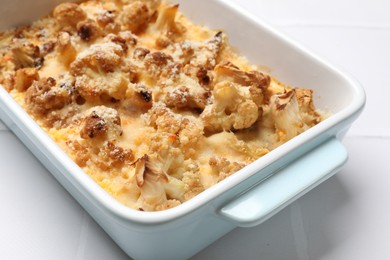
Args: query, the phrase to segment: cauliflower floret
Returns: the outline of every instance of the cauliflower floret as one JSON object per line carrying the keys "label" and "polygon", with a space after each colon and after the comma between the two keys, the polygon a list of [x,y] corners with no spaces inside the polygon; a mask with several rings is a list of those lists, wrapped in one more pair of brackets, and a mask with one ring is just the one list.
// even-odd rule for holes
{"label": "cauliflower floret", "polygon": [[130,165],[134,159],[134,155],[131,149],[125,149],[121,147],[116,145],[112,142],[109,141],[104,143],[99,149],[94,149],[97,153],[97,158],[93,157],[93,162],[101,169],[105,171],[113,170],[111,169],[115,168],[122,168],[125,164]]}
{"label": "cauliflower floret", "polygon": [[82,52],[78,55],[76,59],[71,65],[71,71],[73,75],[82,75],[88,69],[93,70],[102,74],[112,72],[121,64],[121,57],[125,54],[121,46],[113,42],[104,42],[106,43],[93,44],[86,50]]}
{"label": "cauliflower floret", "polygon": [[75,28],[78,22],[82,21],[87,18],[87,15],[81,8],[78,4],[66,2],[59,5],[54,9],[53,14],[54,17],[62,28],[64,29],[68,29],[68,27],[73,28]]}
{"label": "cauliflower floret", "polygon": [[75,86],[81,96],[88,101],[94,102],[102,98],[110,97],[116,100],[121,100],[125,95],[126,91],[128,87],[128,80],[120,73],[116,72],[110,73],[103,75],[98,74],[91,71],[87,71],[85,75],[80,76],[76,77]]}
{"label": "cauliflower floret", "polygon": [[135,162],[135,174],[138,187],[141,189],[141,194],[137,203],[141,209],[148,211],[153,210],[157,210],[160,208],[165,208],[173,202],[169,199],[175,199],[175,205],[181,204],[177,202],[183,201],[184,197],[184,183],[181,181],[167,174],[166,163],[163,163],[156,158],[152,158],[147,155],[145,155]]}
{"label": "cauliflower floret", "polygon": [[133,151],[130,149],[126,149],[119,146],[110,141],[99,142],[95,143],[80,139],[81,140],[67,140],[66,143],[67,147],[73,152],[72,158],[80,167],[84,167],[88,165],[88,164],[92,164],[101,169],[103,173],[108,172],[115,168],[118,169],[124,169],[125,166],[131,167],[134,157]]}
{"label": "cauliflower floret", "polygon": [[261,114],[258,107],[251,97],[249,89],[230,82],[221,82],[214,87],[213,94],[213,103],[207,106],[201,115],[206,130],[212,133],[231,130],[233,129],[237,130],[249,128],[256,122]]}
{"label": "cauliflower floret", "polygon": [[144,85],[140,83],[136,84],[129,84],[128,88],[126,92],[126,98],[127,99],[123,100],[123,105],[129,109],[129,110],[140,109],[143,111],[147,110],[151,108],[153,104],[153,101],[152,90]]}
{"label": "cauliflower floret", "polygon": [[158,35],[155,43],[157,48],[161,49],[165,48],[174,42],[184,33],[186,29],[180,22],[176,20],[176,17],[179,7],[178,3],[174,5],[166,5],[160,8],[157,19],[155,25],[150,29],[155,31],[153,32]]}
{"label": "cauliflower floret", "polygon": [[185,191],[184,197],[186,201],[194,197],[205,190],[205,188],[202,184],[201,182],[199,170],[199,166],[194,161],[190,160],[186,163],[186,170],[183,174],[182,180],[185,185],[184,189]]}
{"label": "cauliflower floret", "polygon": [[67,32],[60,32],[58,35],[57,43],[59,55],[59,60],[64,63],[64,64],[67,68],[76,58],[77,54],[76,47],[75,49],[73,42],[72,44],[72,39],[69,33]]}
{"label": "cauliflower floret", "polygon": [[201,121],[191,116],[182,116],[182,115],[173,113],[170,109],[160,104],[154,104],[152,108],[143,117],[146,124],[153,127],[159,131],[175,135],[178,139],[181,145],[186,146],[194,146],[203,136],[203,125]]}
{"label": "cauliflower floret", "polygon": [[[9,92],[14,88],[15,82],[15,71],[5,71],[0,74],[0,84]],[[1,61],[0,63],[1,65]]]}
{"label": "cauliflower floret", "polygon": [[67,86],[63,84],[57,86],[56,79],[50,78],[43,78],[38,81],[34,81],[31,87],[27,89],[25,97],[25,101],[27,105],[29,111],[35,115],[39,116],[43,116],[53,110],[62,109],[64,106],[72,101],[72,89],[67,88]]}
{"label": "cauliflower floret", "polygon": [[130,46],[131,47],[135,47],[138,42],[138,37],[129,31],[122,31],[117,34],[108,34],[105,38],[106,41],[110,41],[121,46],[123,51],[126,53]]}
{"label": "cauliflower floret", "polygon": [[94,101],[104,95],[107,95],[118,100],[122,99],[125,95],[128,84],[129,83],[125,76],[126,73],[120,73],[119,69],[122,64],[122,57],[124,53],[122,46],[110,41],[105,43],[95,44],[85,51],[79,54],[74,62],[71,63],[71,72],[76,78],[76,88],[85,99],[90,101]]}
{"label": "cauliflower floret", "polygon": [[261,73],[256,71],[244,72],[230,62],[221,62],[215,69],[215,80],[216,84],[213,91],[213,103],[207,107],[200,116],[204,121],[206,130],[212,133],[229,130],[236,130],[245,129],[251,127],[262,115],[265,93],[270,83],[270,77]]}
{"label": "cauliflower floret", "polygon": [[317,112],[316,111],[313,100],[313,90],[309,89],[302,89],[296,88],[294,90],[297,100],[299,108],[302,118],[307,125],[311,127],[317,124],[322,120],[321,115]]}
{"label": "cauliflower floret", "polygon": [[87,19],[87,20],[79,22],[77,25],[77,32],[80,37],[83,41],[90,42],[94,41],[98,38],[103,35],[103,31],[95,21],[91,19]]}
{"label": "cauliflower floret", "polygon": [[34,67],[38,69],[40,69],[43,65],[44,59],[41,55],[39,47],[33,44],[29,43],[18,43],[13,46],[11,50],[12,56],[12,60],[16,69],[25,68],[30,68]]}
{"label": "cauliflower floret", "polygon": [[175,61],[181,63],[185,65],[190,64],[194,66],[199,66],[206,70],[212,70],[217,65],[220,52],[224,45],[224,40],[222,32],[218,32],[216,35],[209,40],[205,42],[185,41],[178,43],[172,45],[168,50],[173,56]]}
{"label": "cauliflower floret", "polygon": [[181,129],[180,124],[181,126],[181,116],[172,112],[169,108],[157,103],[155,103],[151,109],[147,113],[143,115],[143,117],[145,124],[153,127],[159,131],[173,134],[177,134]]}
{"label": "cauliflower floret", "polygon": [[225,158],[212,156],[209,161],[210,168],[211,166],[212,174],[218,175],[218,181],[221,181],[245,167],[246,165],[245,163],[231,162]]}
{"label": "cauliflower floret", "polygon": [[178,76],[174,76],[168,79],[164,79],[161,83],[163,95],[162,100],[168,107],[181,109],[185,108],[189,109],[193,109],[193,108],[202,110],[206,107],[210,94],[209,90],[206,89],[200,85],[197,81],[181,72]]}
{"label": "cauliflower floret", "polygon": [[168,55],[163,52],[157,51],[159,52],[155,52],[147,54],[144,59],[144,66],[147,71],[149,75],[155,78],[158,78],[166,67],[167,67],[171,64],[173,60],[171,56]]}
{"label": "cauliflower floret", "polygon": [[210,85],[210,84],[213,80],[213,75],[212,71],[207,70],[204,66],[200,65],[198,65],[188,64],[184,66],[183,71],[186,75],[194,79],[198,79],[199,84],[206,86]]}
{"label": "cauliflower floret", "polygon": [[309,128],[302,119],[300,112],[299,107],[295,93],[292,89],[282,94],[275,95],[271,97],[270,104],[272,114],[274,119],[276,131],[280,141],[285,142],[291,139]]}
{"label": "cauliflower floret", "polygon": [[147,4],[142,1],[135,1],[123,7],[123,10],[121,14],[120,19],[122,23],[125,28],[130,30],[134,33],[138,33],[145,29],[149,22],[151,18],[151,14],[147,5]]}
{"label": "cauliflower floret", "polygon": [[96,20],[99,26],[102,27],[104,32],[114,33],[118,33],[120,30],[120,26],[118,22],[116,22],[116,19],[118,15],[118,10],[114,9],[105,10],[101,10],[97,15]]}
{"label": "cauliflower floret", "polygon": [[269,76],[257,71],[253,71],[245,72],[241,70],[233,64],[229,62],[223,62],[216,66],[215,71],[215,81],[218,82],[229,81],[234,82],[243,86],[249,87],[250,94],[253,101],[260,107],[264,102],[264,98],[266,90],[270,84],[271,80]]}
{"label": "cauliflower floret", "polygon": [[103,106],[98,106],[91,108],[84,113],[85,115],[81,122],[81,126],[80,135],[83,139],[87,139],[102,138],[108,140],[115,140],[122,135],[121,120],[117,110]]}

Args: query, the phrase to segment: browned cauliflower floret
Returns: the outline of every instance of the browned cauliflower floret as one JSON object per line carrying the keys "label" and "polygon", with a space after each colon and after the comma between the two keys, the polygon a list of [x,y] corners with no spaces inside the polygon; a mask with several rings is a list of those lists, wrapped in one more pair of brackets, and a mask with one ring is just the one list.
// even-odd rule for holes
{"label": "browned cauliflower floret", "polygon": [[101,73],[107,73],[112,72],[120,65],[122,60],[121,57],[125,54],[121,46],[113,42],[105,42],[107,43],[96,44],[92,45],[86,50],[82,52],[78,55],[76,59],[71,65],[71,71],[73,75],[82,75],[88,69]]}
{"label": "browned cauliflower floret", "polygon": [[102,36],[103,32],[99,26],[95,21],[91,19],[87,19],[87,20],[82,21],[77,24],[77,30],[78,34],[83,41],[87,41],[88,42],[93,41]]}
{"label": "browned cauliflower floret", "polygon": [[38,81],[34,81],[31,87],[26,91],[25,100],[29,111],[35,115],[42,116],[53,110],[62,109],[66,104],[70,103],[72,99],[71,95],[73,90],[67,88],[66,86],[62,84],[58,86],[55,79],[48,77],[50,78],[43,78]]}
{"label": "browned cauliflower floret", "polygon": [[158,14],[157,20],[155,24],[156,33],[160,35],[156,38],[156,48],[165,48],[172,43],[187,29],[183,26],[175,19],[178,11],[179,5],[175,4],[176,5],[166,5],[162,7]]}
{"label": "browned cauliflower floret", "polygon": [[197,65],[187,64],[188,65],[184,66],[183,71],[186,75],[192,78],[197,78],[199,83],[206,86],[210,84],[212,81],[213,76],[211,71],[208,71],[205,67],[201,65]]}
{"label": "browned cauliflower floret", "polygon": [[150,21],[151,14],[147,5],[147,4],[142,1],[135,1],[123,7],[123,10],[120,18],[124,27],[130,30],[134,33],[138,33],[144,30]]}
{"label": "browned cauliflower floret", "polygon": [[144,116],[144,120],[147,125],[151,126],[160,131],[173,134],[177,134],[181,129],[180,124],[181,126],[181,115],[173,113],[170,109],[166,107],[159,104],[153,104],[153,106]]}
{"label": "browned cauliflower floret", "polygon": [[171,64],[173,60],[171,56],[168,55],[163,52],[154,52],[146,55],[144,59],[144,64],[145,68],[150,75],[156,78],[158,78],[166,67]]}
{"label": "browned cauliflower floret", "polygon": [[54,9],[53,14],[54,18],[58,21],[59,25],[65,29],[67,29],[67,27],[74,28],[76,27],[77,23],[87,18],[87,14],[80,8],[79,4],[66,2],[59,5]]}
{"label": "browned cauliflower floret", "polygon": [[125,149],[117,145],[112,142],[108,141],[98,144],[89,142],[74,140],[69,140],[65,143],[69,149],[73,151],[74,156],[72,156],[75,161],[80,167],[84,167],[91,163],[95,165],[104,171],[108,171],[115,167],[122,167],[126,165],[130,166],[134,162],[134,157],[133,153],[131,149]]}
{"label": "browned cauliflower floret", "polygon": [[59,60],[64,63],[64,64],[67,68],[75,59],[77,55],[77,51],[72,42],[71,35],[67,32],[60,32],[58,35],[57,46],[59,54]]}
{"label": "browned cauliflower floret", "polygon": [[135,162],[135,174],[137,185],[141,190],[141,194],[137,203],[142,210],[151,211],[165,208],[175,202],[174,205],[179,205],[184,198],[184,183],[181,181],[167,174],[168,168],[170,167],[170,163],[165,161],[163,162],[155,156],[151,157],[146,154]]}
{"label": "browned cauliflower floret", "polygon": [[129,31],[122,31],[117,34],[118,35],[113,34],[109,34],[106,38],[111,41],[121,46],[124,52],[126,52],[127,51],[129,47],[133,47],[137,45],[138,39],[136,35]]}
{"label": "browned cauliflower floret", "polygon": [[144,155],[144,156],[138,159],[135,163],[135,171],[136,181],[138,186],[141,187],[145,184],[146,179],[149,178],[157,182],[168,182],[168,176],[166,172],[167,169],[159,168],[161,167],[156,167],[147,154]]}
{"label": "browned cauliflower floret", "polygon": [[269,76],[257,71],[244,72],[237,67],[233,64],[229,62],[223,62],[216,66],[215,71],[215,82],[229,81],[234,82],[243,86],[248,86],[253,101],[260,107],[264,102],[264,97],[271,80]]}
{"label": "browned cauliflower floret", "polygon": [[55,49],[56,43],[53,41],[48,41],[44,43],[40,46],[40,52],[42,56],[45,56],[50,53]]}
{"label": "browned cauliflower floret", "polygon": [[123,104],[130,109],[135,108],[143,110],[151,108],[153,103],[152,91],[144,85],[140,83],[136,84],[130,84],[128,90],[127,88],[126,97],[128,97],[124,100]]}
{"label": "browned cauliflower floret", "polygon": [[322,119],[320,114],[316,111],[313,100],[313,90],[309,89],[300,89],[296,88],[294,90],[297,100],[299,108],[300,111],[303,119],[306,124],[311,127],[319,123]]}
{"label": "browned cauliflower floret", "polygon": [[150,52],[151,51],[145,48],[136,48],[133,53],[133,57],[136,61],[140,61],[144,60],[144,59]]}
{"label": "browned cauliflower floret", "polygon": [[111,33],[117,33],[120,31],[121,27],[116,18],[117,18],[119,12],[115,9],[111,9],[107,10],[103,10],[98,13],[96,17],[96,21],[101,28],[102,28],[104,32]]}
{"label": "browned cauliflower floret", "polygon": [[109,170],[113,168],[114,167],[122,167],[126,164],[130,165],[133,161],[134,160],[134,156],[132,150],[128,149],[125,149],[119,146],[118,146],[111,142],[107,142],[106,144],[101,147],[100,148],[98,154],[97,154],[99,159],[95,161],[95,164],[100,168],[104,170]]}
{"label": "browned cauliflower floret", "polygon": [[167,139],[173,142],[178,142],[179,146],[183,147],[182,152],[185,157],[189,158],[194,155],[201,139],[204,138],[203,133],[203,125],[200,119],[190,116],[183,116],[179,114],[176,114],[166,107],[156,102],[150,110],[143,116],[145,123],[150,126],[155,128],[160,134],[169,134]]}
{"label": "browned cauliflower floret", "polygon": [[199,120],[194,117],[188,116],[183,116],[179,114],[174,113],[168,108],[159,104],[154,104],[152,108],[144,115],[145,123],[153,127],[159,131],[172,134],[177,135],[181,145],[194,145],[202,137],[203,133],[203,125]]}
{"label": "browned cauliflower floret", "polygon": [[184,73],[181,64],[176,63],[172,63],[167,66],[164,69],[157,84],[160,86],[159,93],[161,94],[156,97],[156,100],[164,102],[167,106],[171,108],[186,109],[194,109],[203,110],[206,106],[210,95],[210,91],[205,87],[201,85],[197,79],[189,76]]}
{"label": "browned cauliflower floret", "polygon": [[114,9],[110,9],[112,10],[102,10],[97,14],[96,19],[97,22],[101,27],[105,27],[110,24],[115,23],[115,20],[118,14],[118,11]]}
{"label": "browned cauliflower floret", "polygon": [[175,61],[181,63],[185,65],[190,64],[194,66],[199,66],[206,70],[212,70],[216,66],[219,61],[219,55],[224,45],[224,41],[222,32],[219,32],[213,37],[209,40],[205,42],[185,41],[173,45],[169,49]]}
{"label": "browned cauliflower floret", "polygon": [[280,140],[284,142],[289,140],[306,130],[308,127],[302,119],[296,95],[294,90],[290,90],[282,94],[278,94],[271,97],[270,104],[271,110],[275,123],[276,132]]}
{"label": "browned cauliflower floret", "polygon": [[24,68],[33,67],[40,69],[42,67],[44,60],[44,58],[40,56],[40,51],[39,47],[35,45],[30,43],[26,43],[22,44],[18,43],[13,46],[11,50],[12,56],[12,60],[16,69]]}
{"label": "browned cauliflower floret", "polygon": [[94,101],[105,95],[118,100],[122,99],[125,95],[129,79],[127,79],[125,73],[120,72],[122,61],[123,50],[121,46],[113,42],[105,42],[107,43],[95,44],[88,49],[78,55],[76,60],[71,65],[71,72],[76,78],[76,88],[82,97],[89,101]]}
{"label": "browned cauliflower floret", "polygon": [[168,107],[177,108],[197,108],[204,109],[207,104],[207,99],[210,93],[202,88],[199,94],[195,92],[197,91],[190,87],[181,86],[181,87],[171,88],[166,95],[164,102]]}
{"label": "browned cauliflower floret", "polygon": [[211,166],[212,172],[218,176],[218,181],[221,181],[245,167],[246,165],[245,163],[231,162],[225,158],[217,157],[212,156],[209,161],[209,165]]}
{"label": "browned cauliflower floret", "polygon": [[15,72],[13,71],[4,71],[4,72],[0,74],[0,83],[8,92],[12,90],[14,88],[15,82]]}
{"label": "browned cauliflower floret", "polygon": [[80,141],[74,140],[67,140],[66,143],[67,147],[71,150],[73,154],[71,156],[72,158],[76,163],[79,167],[85,167],[90,159],[90,155],[91,149],[85,144],[78,142]]}
{"label": "browned cauliflower floret", "polygon": [[106,100],[121,100],[125,95],[128,84],[128,80],[122,74],[118,72],[110,73],[103,75],[97,73],[93,73],[89,71],[84,75],[76,77],[75,86],[81,96],[88,101],[93,102],[101,99]]}
{"label": "browned cauliflower floret", "polygon": [[185,200],[188,200],[194,197],[205,190],[205,189],[201,182],[199,170],[199,166],[194,162],[192,160],[188,160],[190,161],[186,164],[186,170],[183,174],[182,181],[184,182],[185,186],[185,192],[184,196]]}
{"label": "browned cauliflower floret", "polygon": [[99,106],[97,107],[93,107],[86,111],[85,114],[86,115],[82,121],[81,125],[80,136],[84,139],[90,139],[97,138],[109,140],[114,140],[122,135],[121,120],[117,110],[103,106]]}
{"label": "browned cauliflower floret", "polygon": [[201,115],[206,130],[212,133],[231,130],[233,129],[237,130],[249,128],[256,122],[261,115],[261,111],[251,97],[248,89],[233,83],[225,81],[217,84],[214,88],[213,93],[213,103],[207,106]]}
{"label": "browned cauliflower floret", "polygon": [[181,130],[179,134],[179,140],[181,145],[184,146],[190,146],[186,150],[187,153],[194,152],[196,152],[191,150],[196,147],[196,145],[201,138],[203,138],[203,125],[200,120],[196,119],[193,117],[183,117],[182,119],[181,126]]}
{"label": "browned cauliflower floret", "polygon": [[33,82],[39,80],[39,77],[38,70],[34,68],[24,68],[16,71],[15,78],[15,89],[19,91],[19,92],[23,92],[27,90],[31,85]]}

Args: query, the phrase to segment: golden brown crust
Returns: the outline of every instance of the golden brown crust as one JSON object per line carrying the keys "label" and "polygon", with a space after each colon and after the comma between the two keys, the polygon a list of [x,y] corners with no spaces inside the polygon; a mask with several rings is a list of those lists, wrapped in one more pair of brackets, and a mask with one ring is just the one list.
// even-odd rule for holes
{"label": "golden brown crust", "polygon": [[12,55],[12,60],[16,69],[33,67],[37,68],[41,68],[43,64],[44,59],[41,56],[39,47],[33,44],[29,43],[25,44],[17,44],[11,49]]}
{"label": "golden brown crust", "polygon": [[87,15],[79,6],[78,4],[74,3],[67,2],[59,5],[55,8],[53,12],[53,16],[58,22],[62,27],[67,27],[67,26],[75,28],[78,22],[82,21],[82,20],[86,19]]}
{"label": "golden brown crust", "polygon": [[53,110],[57,110],[62,108],[71,101],[71,93],[66,89],[60,86],[56,86],[56,80],[50,77],[48,78],[43,78],[38,81],[34,81],[31,87],[27,89],[25,99],[29,111],[33,114],[39,116],[44,116],[49,112]]}
{"label": "golden brown crust", "polygon": [[84,139],[91,139],[95,138],[102,139],[106,139],[110,140],[115,139],[121,135],[122,135],[121,120],[118,112],[114,109],[103,106],[99,106],[90,109],[90,111],[83,120],[82,125],[80,132],[80,137]]}
{"label": "golden brown crust", "polygon": [[88,42],[96,40],[98,37],[102,36],[103,33],[101,29],[97,23],[93,20],[92,19],[88,19],[83,21],[82,21],[77,24],[77,30],[78,34],[82,40]]}

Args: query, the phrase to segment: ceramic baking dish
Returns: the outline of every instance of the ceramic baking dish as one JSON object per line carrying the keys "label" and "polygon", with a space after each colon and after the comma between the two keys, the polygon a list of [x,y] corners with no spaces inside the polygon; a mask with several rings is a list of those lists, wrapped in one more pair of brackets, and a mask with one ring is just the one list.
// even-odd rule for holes
{"label": "ceramic baking dish", "polygon": [[[284,36],[262,21],[234,5],[229,0],[176,0],[181,6],[181,11],[193,21],[218,29],[223,28],[227,33],[232,44],[254,63],[265,65],[271,69],[271,74],[289,85],[314,89],[316,106],[332,114],[329,118],[261,158],[232,176],[205,191],[191,200],[175,208],[160,212],[140,212],[126,207],[111,197],[75,164],[45,133],[8,94],[4,89],[0,87],[0,118],[22,141],[127,254],[136,259],[185,259],[193,255],[237,226],[248,227],[260,224],[299,197],[337,172],[347,160],[347,153],[340,141],[353,121],[357,118],[364,106],[365,96],[363,89],[358,83],[321,59]],[[34,17],[30,11],[29,16],[4,15],[0,24],[1,29],[9,28],[39,17]],[[40,12],[49,12],[53,7],[53,1],[40,1],[33,2],[40,7]],[[2,2],[8,14],[16,9],[16,2],[9,0]],[[18,0],[18,13],[23,12],[23,7]],[[25,0],[27,9],[30,1]]]}

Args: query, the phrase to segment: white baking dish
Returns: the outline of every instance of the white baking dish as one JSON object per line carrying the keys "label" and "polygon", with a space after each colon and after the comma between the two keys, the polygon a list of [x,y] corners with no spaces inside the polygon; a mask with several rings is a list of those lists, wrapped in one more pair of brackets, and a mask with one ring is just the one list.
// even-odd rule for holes
{"label": "white baking dish", "polygon": [[[365,101],[364,91],[359,84],[324,61],[285,37],[263,22],[225,0],[179,0],[182,12],[198,23],[205,24],[212,28],[223,28],[229,36],[231,43],[235,46],[254,63],[263,64],[270,68],[273,76],[290,85],[314,89],[316,106],[333,114],[328,119],[266,155],[234,175],[207,190],[191,200],[175,208],[161,212],[142,212],[133,210],[124,206],[111,197],[90,178],[63,152],[8,94],[4,89],[0,87],[0,117],[8,127],[12,130],[125,252],[136,259],[183,259],[191,256],[237,226],[251,226],[259,224],[308,191],[338,171],[347,160],[347,153],[340,141],[351,124],[363,109]],[[18,1],[18,16],[10,15],[16,3],[10,0],[3,3],[8,13],[0,22],[0,30],[26,22],[26,17],[21,15],[23,7]],[[35,1],[47,14],[53,7],[53,1]],[[27,20],[39,18],[30,15]]]}

